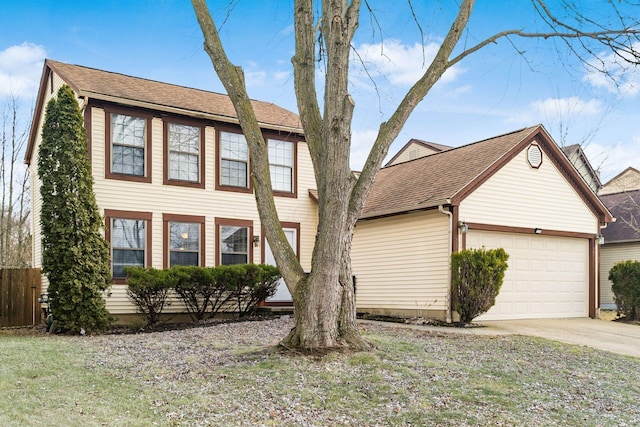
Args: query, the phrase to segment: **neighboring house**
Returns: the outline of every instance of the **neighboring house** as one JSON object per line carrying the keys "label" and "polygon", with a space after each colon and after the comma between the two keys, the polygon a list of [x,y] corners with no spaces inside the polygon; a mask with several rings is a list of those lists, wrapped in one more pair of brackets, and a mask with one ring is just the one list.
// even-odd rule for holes
{"label": "neighboring house", "polygon": [[359,312],[393,315],[436,317],[445,320],[456,320],[451,308],[450,257],[452,252],[468,248],[504,248],[510,256],[504,282],[494,307],[480,319],[504,319],[596,316],[598,299],[597,274],[600,227],[612,220],[612,216],[541,125],[514,132],[384,168],[380,171],[355,231],[352,253],[353,272],[357,279],[356,305]]}
{"label": "neighboring house", "polygon": [[576,144],[562,147],[562,150],[581,176],[593,191],[597,194],[602,184],[599,177],[599,173],[594,169],[579,144]]}
{"label": "neighboring house", "polygon": [[451,149],[452,147],[445,145],[414,139],[412,139],[399,150],[397,154],[390,159],[385,165],[385,167],[401,163],[444,151]]}
{"label": "neighboring house", "polygon": [[607,309],[615,309],[614,295],[611,288],[612,284],[608,279],[609,272],[615,263],[628,260],[640,261],[640,188],[621,192],[602,195],[599,197],[616,218],[616,222],[609,224],[602,232],[604,243],[601,247],[600,282],[600,307]]}
{"label": "neighboring house", "polygon": [[[234,108],[226,95],[173,85],[85,67],[47,60],[44,66],[25,160],[31,171],[33,254],[33,267],[41,267],[41,238],[39,217],[41,210],[40,183],[37,177],[37,159],[46,104],[64,83],[74,90],[83,111],[97,203],[106,220],[105,235],[111,246],[113,285],[107,306],[111,313],[118,315],[134,313],[136,308],[127,300],[124,268],[131,265],[165,268],[177,265],[215,266],[220,264],[274,262],[262,231],[250,179],[251,166],[245,139],[238,124]],[[267,102],[251,101],[268,144],[276,205],[285,231],[304,268],[309,269],[317,225],[317,206],[308,191],[316,188],[312,164],[298,115]],[[282,284],[274,300],[291,298]]]}
{"label": "neighboring house", "polygon": [[640,189],[640,171],[632,167],[629,167],[603,185],[599,192],[599,195],[603,195],[627,191]]}

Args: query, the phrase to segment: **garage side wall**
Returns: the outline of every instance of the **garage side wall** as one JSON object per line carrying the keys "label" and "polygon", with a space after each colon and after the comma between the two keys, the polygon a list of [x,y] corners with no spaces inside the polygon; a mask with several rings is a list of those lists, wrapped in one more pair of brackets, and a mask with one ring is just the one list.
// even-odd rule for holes
{"label": "garage side wall", "polygon": [[541,165],[537,170],[528,165],[525,149],[523,150],[464,200],[460,203],[459,219],[467,222],[516,227],[540,228],[544,230],[554,230],[595,234],[599,233],[598,220],[569,183],[545,154]]}
{"label": "garage side wall", "polygon": [[352,249],[352,260],[353,272],[356,277],[356,303],[358,311],[377,314],[403,316],[428,316],[445,319],[448,304],[449,256],[449,218],[437,211],[427,211],[371,220],[360,220],[356,227]]}
{"label": "garage side wall", "polygon": [[608,279],[610,269],[618,262],[629,260],[640,261],[640,242],[633,242],[629,243],[612,243],[601,246],[600,277],[600,307],[607,309],[615,309],[614,295],[611,288],[612,284]]}

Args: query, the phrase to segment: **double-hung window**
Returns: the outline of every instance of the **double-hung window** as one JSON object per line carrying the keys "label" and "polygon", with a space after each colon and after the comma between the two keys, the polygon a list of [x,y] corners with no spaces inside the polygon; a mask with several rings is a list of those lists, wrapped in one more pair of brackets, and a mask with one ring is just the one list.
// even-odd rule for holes
{"label": "double-hung window", "polygon": [[221,219],[217,218],[216,221],[218,256],[218,263],[224,265],[252,263],[252,235],[253,229],[251,221],[228,219]]}
{"label": "double-hung window", "polygon": [[204,235],[205,216],[199,216],[180,215],[168,214],[163,214],[164,238],[164,267],[167,268],[178,265],[191,265],[196,266],[203,265],[204,255]]}
{"label": "double-hung window", "polygon": [[168,166],[165,171],[165,182],[182,185],[189,185],[198,184],[202,182],[201,160],[202,156],[201,149],[201,128],[196,126],[168,122],[165,127],[165,134],[167,147],[166,151],[168,158]]}
{"label": "double-hung window", "polygon": [[294,145],[292,142],[273,139],[267,139],[268,149],[268,155],[272,188],[274,192],[294,193]]}
{"label": "double-hung window", "polygon": [[147,170],[147,119],[118,113],[108,113],[109,119],[110,141],[110,173],[114,175],[129,176],[133,178],[144,178],[148,176]]}
{"label": "double-hung window", "polygon": [[223,186],[241,188],[249,188],[249,159],[247,143],[244,135],[240,134],[221,131],[219,139],[220,160],[219,171],[219,185]]}
{"label": "double-hung window", "polygon": [[113,218],[111,224],[112,275],[114,279],[120,279],[125,277],[124,268],[128,266],[136,266],[145,267],[146,233],[146,221],[135,219],[127,219]]}
{"label": "double-hung window", "polygon": [[106,225],[105,235],[110,244],[111,254],[111,272],[115,283],[125,283],[126,276],[124,271],[125,267],[130,266],[146,267],[150,265],[151,261],[151,224],[152,214],[148,212],[137,212],[113,210],[105,209]]}

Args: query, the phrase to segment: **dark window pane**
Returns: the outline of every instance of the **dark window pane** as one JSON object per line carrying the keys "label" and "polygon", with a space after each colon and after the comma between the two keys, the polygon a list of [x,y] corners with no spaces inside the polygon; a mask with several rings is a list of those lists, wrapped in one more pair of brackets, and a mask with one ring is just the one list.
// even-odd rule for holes
{"label": "dark window pane", "polygon": [[115,278],[122,278],[126,277],[123,269],[127,266],[137,266],[144,267],[144,250],[132,250],[114,249],[112,252],[112,276]]}
{"label": "dark window pane", "polygon": [[223,253],[221,257],[221,262],[223,265],[240,264],[244,264],[248,263],[248,261],[247,254],[237,254]]}
{"label": "dark window pane", "polygon": [[190,252],[172,251],[170,254],[170,266],[183,265],[190,265],[195,266],[199,265],[198,260],[198,252]]}

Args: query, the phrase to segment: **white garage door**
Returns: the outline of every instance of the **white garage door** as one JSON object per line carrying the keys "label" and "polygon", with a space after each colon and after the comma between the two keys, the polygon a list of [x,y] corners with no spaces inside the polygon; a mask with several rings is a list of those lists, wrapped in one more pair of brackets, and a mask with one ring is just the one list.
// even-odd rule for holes
{"label": "white garage door", "polygon": [[502,247],[509,255],[508,266],[503,284],[494,306],[484,315],[480,316],[476,320],[497,320],[539,318],[588,317],[588,240],[584,239],[481,231],[469,231],[466,237],[466,248],[495,248]]}

